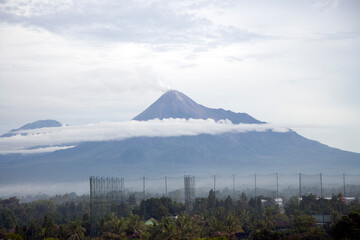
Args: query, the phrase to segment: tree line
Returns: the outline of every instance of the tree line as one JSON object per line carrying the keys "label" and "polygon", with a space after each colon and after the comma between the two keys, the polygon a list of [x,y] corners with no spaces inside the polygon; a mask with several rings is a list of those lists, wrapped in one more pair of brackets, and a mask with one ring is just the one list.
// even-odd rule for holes
{"label": "tree line", "polygon": [[[249,197],[243,192],[235,202],[230,196],[220,199],[216,197],[216,193],[211,190],[207,197],[196,198],[192,209],[186,211],[184,204],[166,197],[150,198],[143,200],[136,199],[136,195],[132,194],[123,202],[113,203],[105,214],[95,221],[97,232],[95,239],[217,239],[358,239],[360,234],[360,211],[359,198],[347,204],[341,194],[335,195],[330,199],[319,198],[314,195],[303,196],[301,202],[297,196],[285,200],[283,207],[279,206],[272,198],[260,197]],[[38,200],[27,203],[20,203],[19,199],[15,197],[0,200],[0,239],[35,239],[90,239],[91,221],[89,203],[89,196],[77,196],[66,194],[45,200]],[[330,221],[324,224],[318,222],[312,215],[323,215],[330,216]]]}

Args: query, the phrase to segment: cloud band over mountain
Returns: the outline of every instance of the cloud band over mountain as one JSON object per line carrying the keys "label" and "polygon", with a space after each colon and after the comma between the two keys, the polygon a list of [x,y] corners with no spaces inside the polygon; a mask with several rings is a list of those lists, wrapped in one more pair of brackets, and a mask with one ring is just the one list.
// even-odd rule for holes
{"label": "cloud band over mountain", "polygon": [[0,138],[0,154],[17,153],[36,153],[53,151],[71,147],[63,145],[73,145],[80,142],[98,141],[121,140],[134,137],[155,137],[192,136],[202,134],[220,134],[228,132],[234,132],[239,133],[253,131],[263,132],[263,131],[286,132],[290,129],[269,124],[234,124],[228,120],[215,121],[211,119],[204,120],[200,119],[175,119],[171,118],[161,120],[157,119],[146,121],[105,122],[76,126],[67,126],[36,129],[23,131],[19,131],[19,134],[11,137],[6,137]]}

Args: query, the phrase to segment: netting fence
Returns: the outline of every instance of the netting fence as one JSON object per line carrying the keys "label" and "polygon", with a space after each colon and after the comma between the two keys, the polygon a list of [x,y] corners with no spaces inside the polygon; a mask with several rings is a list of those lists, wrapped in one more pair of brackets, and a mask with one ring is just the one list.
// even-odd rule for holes
{"label": "netting fence", "polygon": [[[112,203],[128,202],[131,198],[137,205],[143,200],[153,197],[168,197],[175,201],[184,202],[188,209],[191,209],[191,205],[196,197],[207,197],[210,190],[214,191],[217,198],[222,199],[231,196],[233,200],[237,201],[239,197],[243,192],[249,197],[254,197],[258,196],[270,198],[280,198],[285,199],[294,196],[299,197],[313,195],[317,197],[330,198],[334,195],[341,194],[347,199],[354,199],[360,197],[360,175],[348,174],[329,175],[323,174],[288,174],[275,173],[271,174],[227,175],[201,176],[167,176],[155,178],[146,177],[132,178],[108,177],[90,177],[90,205],[92,226],[102,216],[109,212]],[[95,228],[91,231],[96,232]]]}

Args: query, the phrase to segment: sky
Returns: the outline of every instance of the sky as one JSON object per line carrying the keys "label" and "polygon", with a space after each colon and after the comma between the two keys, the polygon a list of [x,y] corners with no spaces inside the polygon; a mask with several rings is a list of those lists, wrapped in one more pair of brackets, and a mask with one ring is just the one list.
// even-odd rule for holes
{"label": "sky", "polygon": [[34,0],[0,0],[0,134],[40,119],[54,119],[71,126],[83,126],[104,122],[126,122],[136,116],[163,94],[168,89],[177,89],[204,106],[248,113],[257,119],[281,126],[289,127],[306,137],[341,149],[360,152],[360,0],[301,0],[297,1],[277,0],[272,1],[262,0],[246,1],[236,0],[170,1],[72,0],[56,1]]}

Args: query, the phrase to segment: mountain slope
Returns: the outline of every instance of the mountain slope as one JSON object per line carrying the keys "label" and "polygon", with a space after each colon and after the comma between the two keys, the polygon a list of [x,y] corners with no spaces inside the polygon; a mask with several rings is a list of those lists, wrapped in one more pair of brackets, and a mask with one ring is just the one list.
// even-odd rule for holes
{"label": "mountain slope", "polygon": [[300,172],[311,173],[322,173],[334,174],[339,172],[356,173],[360,170],[360,154],[343,151],[329,147],[320,143],[306,139],[294,132],[280,133],[268,131],[264,132],[230,133],[215,135],[202,134],[195,136],[167,137],[140,137],[117,141],[95,142],[83,143],[74,148],[36,155],[11,155],[11,161],[8,155],[0,155],[0,168],[4,172],[0,176],[0,182],[4,184],[9,182],[28,181],[60,181],[65,179],[71,181],[86,180],[90,175],[101,176],[112,176],[137,177],[145,175],[149,177],[190,174],[201,175],[218,174],[229,175],[237,173],[247,174],[256,172],[261,173],[277,172],[288,173],[296,173]]}
{"label": "mountain slope", "polygon": [[199,119],[206,119],[210,118],[217,121],[223,119],[223,120],[227,119],[231,121],[236,124],[241,123],[251,123],[255,124],[264,123],[256,119],[245,113],[236,113],[231,111],[227,111],[223,109],[216,109],[208,108],[198,104],[188,97],[182,93],[178,91],[174,90],[170,90],[164,94],[155,102],[144,111],[135,117],[133,120],[144,121],[157,118],[161,119],[168,118],[183,118],[190,119],[188,118]]}
{"label": "mountain slope", "polygon": [[[84,142],[73,148],[49,153],[24,155],[14,154],[0,155],[0,185],[12,183],[33,182],[86,181],[90,175],[99,176],[107,176],[138,177],[143,175],[156,177],[160,175],[165,176],[191,174],[198,175],[221,174],[228,175],[232,174],[267,173],[271,172],[294,173],[302,172],[309,173],[325,173],[332,174],[341,172],[356,173],[360,172],[360,154],[339,150],[305,138],[293,131],[283,132],[284,133],[269,131],[262,132],[253,131],[241,133],[225,133],[216,135],[202,134],[194,136],[164,137],[137,137],[118,141]],[[133,119],[142,121],[155,118],[173,118],[228,119],[235,123],[263,123],[244,113],[236,113],[219,109],[207,108],[196,103],[182,93],[175,91],[168,91],[147,109]]]}
{"label": "mountain slope", "polygon": [[10,132],[2,135],[0,137],[10,137],[15,135],[19,133],[16,133],[23,130],[38,129],[38,128],[53,127],[61,127],[62,125],[59,121],[53,120],[39,120],[34,122],[26,124],[23,126],[19,128],[10,130]]}

